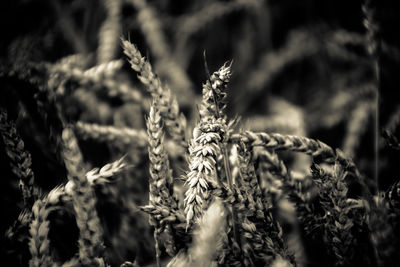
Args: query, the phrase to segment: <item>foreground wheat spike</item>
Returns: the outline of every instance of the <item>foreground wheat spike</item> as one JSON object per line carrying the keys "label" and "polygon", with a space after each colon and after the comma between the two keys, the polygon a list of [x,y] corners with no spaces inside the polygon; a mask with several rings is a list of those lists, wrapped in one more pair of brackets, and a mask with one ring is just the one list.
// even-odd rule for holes
{"label": "foreground wheat spike", "polygon": [[208,117],[213,118],[221,118],[226,120],[226,116],[224,112],[226,107],[226,96],[227,98],[226,88],[231,76],[231,68],[232,62],[226,63],[217,71],[212,74],[210,78],[203,86],[202,95],[203,93],[202,104],[199,111],[200,116],[203,120]]}
{"label": "foreground wheat spike", "polygon": [[188,250],[187,255],[180,253],[172,259],[167,266],[171,267],[196,266],[202,267],[211,266],[216,266],[217,257],[222,248],[222,240],[226,227],[226,222],[225,218],[227,214],[223,205],[220,200],[216,199],[212,203],[199,221],[199,223],[193,233],[193,241],[191,246]]}
{"label": "foreground wheat spike", "polygon": [[[188,227],[192,220],[196,220],[201,217],[204,207],[206,207],[211,196],[209,190],[210,186],[216,187],[218,180],[216,170],[216,159],[221,150],[218,144],[222,139],[219,133],[214,132],[212,128],[207,129],[208,123],[202,123],[194,129],[192,142],[189,148],[190,157],[189,166],[190,170],[187,176],[187,183],[189,187],[185,194],[185,209],[187,225]],[[199,127],[203,128],[203,131],[199,129]]]}
{"label": "foreground wheat spike", "polygon": [[[172,196],[173,184],[172,171],[169,166],[168,156],[164,148],[164,140],[161,116],[154,101],[150,109],[149,116],[147,120],[147,127],[149,147],[148,150],[150,162],[150,174],[149,191],[150,204],[163,204],[173,208],[177,206],[176,202]],[[170,226],[167,226],[166,231],[168,242],[166,243],[166,247],[169,253],[173,255],[175,254],[174,239]],[[155,234],[161,230],[158,224],[158,221],[150,217],[150,224],[155,227]],[[159,251],[156,249],[158,265],[159,263]],[[157,246],[158,240],[155,240]]]}
{"label": "foreground wheat spike", "polygon": [[210,198],[209,187],[210,185],[214,187],[222,181],[218,180],[216,167],[218,156],[222,154],[220,143],[224,142],[225,134],[227,128],[223,113],[225,107],[224,100],[226,95],[225,90],[230,77],[230,65],[226,64],[212,75],[210,79],[203,86],[203,98],[200,109],[200,121],[193,131],[193,138],[189,147],[190,158],[189,163],[189,167],[190,171],[187,175],[187,183],[189,187],[185,194],[185,211],[187,218],[187,228],[193,219],[196,221],[200,217]]}
{"label": "foreground wheat spike", "polygon": [[147,88],[149,92],[157,102],[158,108],[167,128],[173,139],[185,148],[187,147],[186,135],[185,131],[186,125],[186,120],[183,114],[179,112],[179,108],[177,100],[171,93],[170,88],[163,88],[161,82],[157,76],[152,70],[150,63],[143,57],[138,49],[133,44],[126,40],[122,40],[122,45],[124,49],[124,53],[128,56],[132,69],[139,73],[139,79]]}
{"label": "foreground wheat spike", "polygon": [[20,179],[19,184],[20,189],[21,189],[25,206],[29,208],[31,207],[36,199],[38,199],[39,191],[38,187],[34,183],[34,176],[33,172],[31,168],[32,162],[30,153],[24,148],[24,143],[20,136],[17,133],[15,124],[7,120],[7,113],[5,109],[0,109],[0,130],[5,146],[6,152],[10,160],[10,164],[12,169],[12,172]]}
{"label": "foreground wheat spike", "polygon": [[85,176],[85,172],[83,168],[83,159],[75,136],[71,128],[65,128],[62,133],[63,145],[63,153],[65,165],[68,172],[68,179],[73,183],[72,198],[77,224],[80,231],[79,242],[79,259],[84,266],[100,266],[104,264],[104,260],[101,258],[103,251],[102,229],[96,209],[96,198],[94,193]]}
{"label": "foreground wheat spike", "polygon": [[50,255],[50,240],[48,239],[49,227],[50,222],[48,221],[48,217],[50,210],[46,206],[47,198],[36,200],[32,208],[33,214],[32,220],[30,224],[30,228],[29,232],[30,234],[29,249],[32,256],[31,260],[29,262],[29,267],[52,266],[56,266],[52,259]]}

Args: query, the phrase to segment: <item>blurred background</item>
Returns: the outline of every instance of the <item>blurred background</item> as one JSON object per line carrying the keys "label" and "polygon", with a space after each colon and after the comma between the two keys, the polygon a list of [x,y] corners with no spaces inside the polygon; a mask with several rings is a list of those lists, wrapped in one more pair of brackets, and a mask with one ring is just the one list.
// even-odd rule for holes
{"label": "blurred background", "polygon": [[[228,118],[241,117],[241,129],[308,136],[322,141],[352,157],[361,171],[366,177],[372,191],[377,192],[373,179],[375,174],[376,139],[379,147],[379,190],[384,191],[397,179],[399,148],[395,138],[399,133],[400,98],[399,89],[400,40],[398,31],[400,8],[397,0],[368,1],[368,10],[363,12],[364,1],[320,0],[267,0],[198,0],[192,1],[172,0],[14,0],[0,2],[0,105],[8,110],[10,118],[15,121],[26,148],[32,155],[32,167],[38,184],[45,192],[66,181],[65,169],[59,154],[59,123],[48,101],[46,89],[65,78],[65,93],[60,101],[67,120],[145,129],[145,116],[148,112],[150,97],[127,62],[120,45],[120,37],[131,40],[149,61],[160,78],[177,97],[181,110],[188,118],[188,137],[198,118],[197,109],[203,84],[207,78],[206,62],[211,73],[229,60],[233,60],[233,74],[228,90]],[[142,264],[151,264],[152,258],[151,232],[147,223],[147,216],[133,211],[136,206],[146,204],[148,182],[146,151],[133,145],[129,148],[128,159],[133,167],[123,175],[129,177],[115,185],[120,196],[112,199],[108,188],[98,188],[100,215],[106,223],[106,246],[113,247],[108,252],[112,265],[137,258]],[[10,170],[1,140],[0,160],[2,211],[1,233],[5,233],[17,218],[21,210],[21,200],[18,189],[18,180]],[[83,85],[56,72],[53,67],[72,55],[76,55],[75,67],[85,70],[110,60],[121,59],[124,65],[106,82]],[[72,215],[61,211],[53,219],[50,235],[56,247],[58,260],[64,261],[75,253],[76,248],[70,246],[77,235]],[[121,146],[89,140],[79,140],[88,167],[100,166],[127,152]],[[14,264],[24,266],[28,254],[19,253],[21,244],[11,244],[2,235],[2,257]],[[173,156],[174,176],[179,177],[187,168],[184,157],[178,153]],[[307,169],[310,165],[295,157],[286,156],[292,169]],[[379,125],[376,124],[376,91],[379,90]],[[376,33],[370,38],[365,26],[365,20],[369,15],[369,29]],[[124,94],[120,91],[123,84],[130,93]],[[63,231],[64,224],[70,224],[69,231]],[[128,210],[132,216],[120,216]],[[376,64],[379,68],[377,80]]]}

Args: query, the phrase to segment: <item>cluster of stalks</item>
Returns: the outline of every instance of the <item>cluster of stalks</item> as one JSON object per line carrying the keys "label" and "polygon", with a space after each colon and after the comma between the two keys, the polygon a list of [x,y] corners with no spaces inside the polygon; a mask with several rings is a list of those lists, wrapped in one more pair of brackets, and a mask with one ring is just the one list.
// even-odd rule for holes
{"label": "cluster of stalks", "polygon": [[[14,108],[0,108],[0,131],[11,176],[17,177],[21,196],[20,215],[6,232],[6,238],[20,256],[19,261],[32,267],[47,266],[119,266],[123,267],[152,265],[173,267],[190,266],[313,266],[313,251],[306,251],[307,244],[318,246],[324,266],[393,266],[399,263],[400,207],[400,182],[395,183],[385,192],[379,192],[379,133],[375,137],[375,182],[359,171],[354,160],[370,115],[374,113],[374,127],[379,131],[379,43],[369,0],[363,8],[367,36],[357,38],[345,32],[338,32],[326,38],[345,43],[368,41],[367,50],[373,62],[375,79],[372,87],[360,93],[362,100],[354,104],[351,95],[342,94],[339,100],[329,102],[340,107],[354,105],[342,151],[319,140],[306,137],[305,114],[297,107],[279,98],[271,98],[271,111],[285,109],[286,113],[268,117],[256,116],[247,122],[229,118],[227,112],[229,88],[234,66],[233,61],[228,61],[211,74],[206,70],[207,77],[202,86],[202,94],[191,126],[180,106],[183,91],[191,91],[193,86],[168,45],[154,10],[143,0],[116,1],[104,0],[108,15],[100,29],[98,55],[94,67],[87,57],[79,54],[65,57],[57,62],[25,66],[25,70],[13,69],[8,76],[37,87],[33,100],[23,94],[21,104],[26,119],[40,120],[49,141],[62,177],[49,188],[42,187],[44,178],[34,174],[35,161],[28,149],[35,146],[24,142],[12,114]],[[322,49],[322,45],[302,31],[291,36],[283,51],[262,55],[258,68],[248,75],[246,86],[251,89],[249,97],[254,98],[286,65],[304,58]],[[180,18],[188,24],[177,31],[183,36],[179,46],[183,50],[193,33],[201,28],[196,22],[208,23],[224,12],[260,7],[260,2],[236,0],[226,5],[214,4],[187,18]],[[127,2],[138,10],[138,23],[156,59],[154,67],[131,41],[119,37],[122,2]],[[119,44],[137,79],[147,92],[147,96],[132,85],[132,81],[121,75],[126,61],[116,58]],[[61,226],[72,233],[72,253],[65,255],[57,242],[55,231]],[[391,147],[398,150],[400,146],[394,133],[400,122],[399,109],[390,120],[384,134]],[[109,161],[99,164],[85,150],[94,144],[107,147]],[[101,98],[130,103],[132,108],[113,115],[110,107]],[[326,116],[325,125],[337,124],[346,116],[342,114],[335,118]],[[141,246],[148,247],[151,254],[147,262],[140,257]],[[284,129],[292,134],[270,132],[263,129]],[[80,116],[71,103],[83,108],[85,116]],[[63,26],[71,36],[76,36],[65,22]],[[239,111],[251,104],[244,99]],[[145,121],[141,121],[141,110],[146,110]],[[86,50],[79,42],[74,42],[75,47]],[[308,43],[299,50],[298,42]],[[62,222],[66,218],[73,218],[71,222]],[[44,137],[38,134],[36,141]]]}

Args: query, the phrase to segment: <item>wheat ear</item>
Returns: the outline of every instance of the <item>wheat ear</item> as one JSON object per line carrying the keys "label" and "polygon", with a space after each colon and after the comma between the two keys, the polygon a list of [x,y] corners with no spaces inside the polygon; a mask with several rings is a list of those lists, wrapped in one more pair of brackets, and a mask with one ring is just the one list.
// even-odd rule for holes
{"label": "wheat ear", "polygon": [[77,140],[71,128],[65,128],[62,133],[63,145],[63,155],[66,168],[68,172],[68,178],[73,184],[72,196],[76,219],[80,234],[78,242],[79,244],[79,259],[84,266],[100,266],[105,263],[101,257],[103,252],[102,229],[96,209],[96,197],[85,176],[85,172],[83,168],[83,160],[82,155],[78,146]]}
{"label": "wheat ear", "polygon": [[193,131],[193,137],[189,149],[190,156],[189,165],[190,170],[187,176],[187,183],[189,187],[185,194],[185,212],[187,216],[187,227],[193,219],[197,220],[200,217],[210,198],[209,188],[210,184],[214,187],[221,182],[217,176],[216,164],[218,156],[224,152],[221,149],[220,144],[224,141],[226,129],[227,128],[223,113],[226,95],[225,90],[231,75],[230,69],[230,65],[225,64],[209,78],[203,86],[203,97],[199,112],[200,114],[200,121]]}
{"label": "wheat ear", "polygon": [[51,75],[61,75],[65,79],[72,80],[77,82],[81,85],[85,85],[89,86],[92,84],[98,84],[103,82],[104,80],[112,78],[122,67],[124,62],[121,60],[111,60],[111,61],[100,63],[100,64],[86,70],[82,70],[81,66],[77,67],[68,62],[63,64],[58,63],[53,65],[51,69],[52,73]]}
{"label": "wheat ear", "polygon": [[347,266],[356,260],[354,253],[355,249],[354,244],[357,244],[357,237],[354,235],[355,231],[363,232],[363,234],[366,234],[363,224],[365,224],[366,216],[366,211],[370,205],[365,200],[361,199],[356,200],[349,197],[348,172],[339,162],[335,162],[332,173],[329,173],[316,164],[312,164],[312,174],[315,182],[318,187],[319,191],[320,204],[324,211],[325,215],[321,219],[322,227],[329,240],[329,245],[332,250],[332,254],[336,257],[335,266]]}
{"label": "wheat ear", "polygon": [[125,145],[130,144],[135,144],[139,147],[145,147],[147,144],[147,136],[145,131],[124,127],[118,127],[106,125],[92,124],[79,121],[75,124],[75,128],[79,137],[85,140],[88,139],[93,139],[97,140],[101,142],[105,142],[121,144]]}
{"label": "wheat ear", "polygon": [[[282,236],[282,230],[278,221],[273,217],[271,212],[264,206],[272,204],[270,203],[264,203],[266,199],[262,191],[257,178],[255,169],[251,157],[251,152],[247,150],[246,146],[242,143],[238,148],[238,162],[240,167],[241,181],[241,190],[243,190],[247,211],[244,215],[245,217],[242,223],[242,227],[245,233],[246,243],[252,247],[251,251],[258,257],[260,258],[268,259],[267,252],[272,253],[273,257],[279,256],[293,262],[293,256],[288,252]],[[272,259],[267,260],[271,261]]]}
{"label": "wheat ear", "polygon": [[285,135],[274,133],[256,133],[249,131],[245,132],[240,134],[232,134],[229,139],[230,142],[235,143],[243,142],[247,145],[252,146],[260,146],[271,149],[278,150],[286,150],[296,152],[301,152],[311,156],[317,161],[322,161],[331,164],[337,162],[341,164],[350,175],[347,176],[354,179],[362,185],[365,190],[366,186],[353,160],[347,157],[338,149],[335,150],[326,144],[320,141],[305,137],[289,135]]}
{"label": "wheat ear", "polygon": [[32,256],[31,260],[29,262],[29,267],[52,266],[56,266],[52,259],[50,255],[50,240],[48,239],[49,227],[50,222],[48,221],[48,217],[50,210],[46,207],[47,203],[47,198],[36,200],[32,208],[33,218],[30,224],[30,228],[29,232],[30,234],[29,249]]}
{"label": "wheat ear", "polygon": [[126,40],[122,40],[122,45],[124,49],[124,53],[128,56],[132,69],[139,73],[139,79],[147,88],[157,102],[158,108],[168,130],[174,140],[178,142],[181,146],[185,148],[187,147],[186,132],[185,133],[186,125],[186,120],[183,114],[180,113],[178,103],[175,97],[171,93],[170,88],[163,88],[161,82],[157,76],[152,70],[150,63],[143,57],[138,49],[133,44]]}
{"label": "wheat ear", "polygon": [[24,143],[20,136],[17,133],[15,124],[7,120],[7,113],[4,109],[0,109],[0,130],[5,146],[6,152],[10,160],[10,164],[13,172],[19,179],[19,186],[22,192],[24,202],[25,206],[30,208],[38,197],[39,193],[39,189],[34,183],[34,175],[31,166],[32,164],[31,155],[24,147]]}
{"label": "wheat ear", "polygon": [[[161,115],[157,109],[155,101],[150,108],[149,116],[147,120],[147,127],[149,147],[148,150],[150,162],[150,175],[149,190],[150,204],[163,204],[171,207],[172,208],[177,207],[176,201],[172,196],[173,184],[172,171],[169,165],[168,155],[164,149],[164,140]],[[169,253],[173,255],[175,254],[174,236],[171,231],[172,229],[167,224],[167,239],[166,246]],[[155,241],[158,246],[157,233],[161,231],[158,221],[150,218],[151,225],[155,227],[154,234],[156,239]],[[159,252],[156,246],[157,264],[159,265]]]}
{"label": "wheat ear", "polygon": [[[86,178],[91,186],[100,185],[111,183],[115,181],[117,175],[126,170],[126,163],[124,162],[125,156],[115,161],[105,165],[101,168],[95,168],[86,173]],[[65,185],[56,187],[51,190],[48,195],[48,204],[53,206],[57,205],[60,206],[71,201],[71,199],[73,192],[73,181],[68,181]]]}

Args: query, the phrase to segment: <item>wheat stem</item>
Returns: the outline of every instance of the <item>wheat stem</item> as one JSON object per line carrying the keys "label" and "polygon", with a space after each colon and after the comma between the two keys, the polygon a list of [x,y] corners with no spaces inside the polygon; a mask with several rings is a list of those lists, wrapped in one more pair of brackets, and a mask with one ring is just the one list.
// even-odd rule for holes
{"label": "wheat stem", "polygon": [[374,139],[374,162],[375,166],[374,171],[374,176],[377,192],[379,192],[379,146],[380,128],[379,113],[380,91],[380,53],[381,45],[379,35],[379,27],[377,23],[375,14],[376,10],[375,11],[371,4],[371,0],[365,0],[362,9],[364,16],[364,21],[363,19],[364,26],[367,30],[366,35],[367,42],[366,44],[373,68],[375,77],[374,81],[375,87],[375,98],[374,131],[375,134]]}

